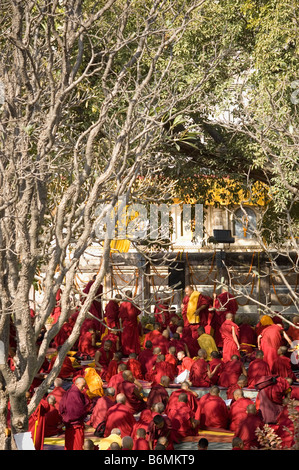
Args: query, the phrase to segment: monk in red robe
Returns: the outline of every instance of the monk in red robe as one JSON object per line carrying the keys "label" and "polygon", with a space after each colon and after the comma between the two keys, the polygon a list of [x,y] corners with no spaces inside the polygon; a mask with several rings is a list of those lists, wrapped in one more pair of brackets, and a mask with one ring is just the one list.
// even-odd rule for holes
{"label": "monk in red robe", "polygon": [[253,351],[257,346],[257,336],[254,327],[250,325],[248,320],[245,317],[242,322],[239,326],[239,338],[240,350],[245,352],[247,354],[251,354]]}
{"label": "monk in red robe", "polygon": [[108,340],[106,340],[102,345],[100,349],[98,349],[96,353],[94,358],[95,360],[95,368],[103,380],[106,380],[106,376],[108,369],[109,364],[112,359],[114,354],[112,350],[112,341]]}
{"label": "monk in red robe", "polygon": [[249,363],[249,365],[247,371],[248,384],[248,388],[252,389],[255,388],[256,383],[261,377],[270,375],[270,368],[267,362],[264,361],[264,354],[261,350],[257,350],[255,354],[255,359]]}
{"label": "monk in red robe", "polygon": [[201,349],[198,352],[198,358],[193,363],[190,372],[189,379],[193,387],[209,387],[211,384],[211,379],[218,369],[216,367],[212,372],[210,371],[209,364],[206,360],[207,355],[205,350]]}
{"label": "monk in red robe", "polygon": [[157,304],[155,307],[154,312],[155,322],[160,324],[162,329],[162,330],[166,329],[169,324],[170,321],[169,306],[166,301],[164,301],[161,299]]}
{"label": "monk in red robe", "polygon": [[122,325],[123,330],[121,334],[121,345],[122,351],[124,356],[129,356],[130,353],[135,353],[138,355],[141,351],[139,335],[138,318],[141,313],[140,309],[133,304],[132,297],[132,292],[126,294],[130,300],[121,303],[119,313],[119,318],[121,319]]}
{"label": "monk in red robe", "polygon": [[[103,320],[102,313],[101,298],[103,291],[103,287],[104,286],[100,285],[97,290],[95,294],[94,299],[90,307],[89,311],[92,315],[101,320]],[[81,299],[82,305],[85,301],[85,299],[94,283],[96,276],[95,277],[94,275],[92,280],[88,282],[83,291],[83,294],[86,294],[81,296]],[[103,334],[105,330],[105,326],[99,322],[98,321],[99,326],[98,329],[100,330],[101,334]]]}
{"label": "monk in red robe", "polygon": [[55,401],[55,406],[59,411],[59,404],[62,397],[66,392],[66,390],[62,387],[63,383],[63,381],[61,378],[57,377],[54,381],[54,387],[52,391],[51,389],[51,395],[55,397],[56,403]]}
{"label": "monk in red robe", "polygon": [[178,375],[187,370],[190,372],[191,368],[194,363],[196,359],[197,358],[192,359],[191,357],[186,356],[184,351],[178,351],[177,355],[178,363],[177,370],[178,368]]}
{"label": "monk in red robe", "polygon": [[287,357],[288,349],[286,346],[280,346],[280,348],[278,348],[278,355],[277,359],[274,360],[272,365],[271,372],[272,375],[277,375],[283,378],[291,378],[294,382],[299,381],[296,376],[293,370],[292,371],[291,361],[289,357]]}
{"label": "monk in red robe", "polygon": [[52,395],[48,395],[47,400],[49,404],[50,407],[45,416],[45,430],[44,435],[45,437],[49,437],[61,434],[63,432],[62,430],[63,424],[61,416],[59,412],[55,406],[56,402],[56,398]]}
{"label": "monk in red robe", "polygon": [[137,356],[135,353],[131,353],[127,362],[127,369],[130,370],[135,378],[135,379],[139,380],[143,380],[144,378],[143,373],[142,375],[141,363],[137,360]]}
{"label": "monk in red robe", "polygon": [[174,405],[168,412],[168,416],[171,421],[172,426],[176,431],[179,438],[182,439],[188,436],[197,435],[197,428],[199,423],[195,420],[194,413],[189,406],[188,402],[188,398],[185,393],[181,393],[178,398],[178,401]]}
{"label": "monk in red robe", "polygon": [[[211,385],[215,385],[218,384],[219,378],[224,366],[224,364],[222,360],[222,357],[220,353],[216,351],[212,351],[211,354],[211,358],[209,362],[210,371],[211,373],[215,372],[214,373],[210,378]],[[216,371],[213,370],[217,367]]]}
{"label": "monk in red robe", "polygon": [[114,352],[113,357],[108,366],[105,379],[107,383],[108,382],[109,382],[112,376],[118,373],[118,367],[122,362],[122,353],[119,351],[116,352]]}
{"label": "monk in red robe", "polygon": [[147,433],[150,450],[155,449],[158,439],[162,437],[166,437],[168,442],[166,450],[174,450],[173,444],[179,442],[179,439],[177,435],[176,430],[172,428],[171,420],[166,416],[159,415],[155,415],[151,421],[148,426]]}
{"label": "monk in red robe", "polygon": [[247,416],[247,405],[255,403],[251,399],[244,396],[243,390],[238,389],[234,391],[234,400],[231,404],[228,412],[229,424],[229,429],[235,433],[238,429],[240,424]]}
{"label": "monk in red robe", "polygon": [[175,347],[171,346],[170,348],[169,346],[168,352],[165,356],[165,361],[171,364],[173,368],[173,372],[174,376],[177,376],[178,374],[178,366],[177,368],[178,360],[176,355],[176,351]]}
{"label": "monk in red robe", "polygon": [[188,285],[185,289],[185,296],[183,299],[182,310],[182,314],[184,321],[184,325],[189,327],[192,331],[192,335],[197,335],[197,328],[201,325],[205,327],[207,324],[207,320],[209,313],[208,309],[210,308],[212,302],[211,299],[194,290],[192,286]]}
{"label": "monk in red robe", "polygon": [[154,323],[153,328],[153,330],[152,330],[147,333],[146,334],[143,341],[143,348],[147,347],[146,346],[146,344],[149,340],[151,343],[153,348],[155,347],[159,347],[160,342],[162,337],[161,325],[158,323]]}
{"label": "monk in red robe", "polygon": [[238,305],[236,300],[233,295],[228,292],[227,288],[223,288],[221,293],[217,295],[215,292],[213,295],[213,306],[209,308],[213,311],[213,317],[211,323],[214,331],[213,334],[215,342],[218,348],[223,348],[223,339],[220,332],[220,328],[226,319],[226,314],[231,313],[234,319],[236,313],[238,309]]}
{"label": "monk in red robe", "polygon": [[287,331],[287,334],[289,338],[293,341],[299,340],[299,316],[296,316],[292,319],[293,325],[290,325]]}
{"label": "monk in red robe", "polygon": [[282,441],[281,446],[282,449],[291,449],[295,444],[295,437],[294,420],[290,416],[290,410],[293,409],[298,413],[299,411],[299,402],[295,400],[290,408],[291,402],[290,398],[284,401],[282,412],[277,416],[277,426],[274,432],[280,437]]}
{"label": "monk in red robe", "polygon": [[247,372],[240,359],[238,355],[233,355],[230,361],[224,363],[223,369],[221,373],[218,381],[218,385],[228,388],[232,385],[236,384],[241,374],[247,376]]}
{"label": "monk in red robe", "polygon": [[169,395],[167,389],[169,386],[170,382],[170,378],[167,376],[162,376],[160,381],[161,382],[152,384],[150,392],[147,398],[147,408],[152,409],[153,405],[156,403],[163,403],[164,407],[166,408],[169,399]]}
{"label": "monk in red robe", "polygon": [[138,428],[136,432],[136,438],[132,440],[134,440],[133,449],[131,450],[150,450],[148,441],[146,438],[146,430],[143,428]]}
{"label": "monk in red robe", "polygon": [[222,324],[219,331],[222,337],[223,343],[223,348],[222,352],[223,362],[227,362],[230,361],[232,356],[236,355],[240,356],[240,346],[238,338],[239,336],[239,328],[237,324],[233,320],[233,316],[231,313],[227,313],[225,321]]}
{"label": "monk in red robe", "polygon": [[55,297],[56,302],[55,306],[52,312],[51,313],[52,325],[54,325],[58,320],[61,314],[61,306],[60,304],[61,300],[61,296],[62,292],[60,288],[59,288],[56,293],[56,299]]}
{"label": "monk in red robe", "polygon": [[138,356],[138,360],[140,363],[143,376],[145,377],[146,373],[147,373],[152,370],[156,357],[153,353],[153,346],[151,341],[146,341],[144,348],[139,354]]}
{"label": "monk in red robe", "polygon": [[107,413],[110,408],[115,404],[115,391],[113,387],[109,387],[105,389],[105,394],[97,400],[95,405],[93,408],[89,423],[95,430],[99,424],[106,421]]}
{"label": "monk in red robe", "polygon": [[232,400],[231,404],[234,400],[234,392],[237,390],[243,390],[246,386],[247,388],[247,376],[246,376],[243,374],[241,374],[237,380],[237,381],[235,384],[231,384],[227,389],[226,393],[227,399],[231,399]]}
{"label": "monk in red robe", "polygon": [[141,412],[142,410],[146,408],[146,403],[143,398],[142,394],[142,387],[140,383],[135,379],[131,371],[127,370],[123,372],[124,381],[119,384],[118,389],[118,393],[123,393],[126,397],[126,405],[130,410],[134,414]]}
{"label": "monk in red robe", "polygon": [[105,317],[108,328],[115,329],[119,329],[120,325],[119,324],[119,308],[122,297],[120,294],[116,294],[114,299],[110,299],[105,308]]}
{"label": "monk in red robe", "polygon": [[264,329],[258,338],[258,348],[262,350],[264,354],[264,360],[268,363],[271,371],[273,363],[278,357],[278,351],[279,347],[283,345],[283,338],[291,345],[291,341],[284,330],[281,324],[273,324]]}
{"label": "monk in red robe", "polygon": [[169,346],[174,346],[176,349],[176,353],[180,352],[178,351],[184,351],[189,357],[189,351],[186,343],[185,340],[181,339],[179,333],[174,333],[169,343]]}
{"label": "monk in red robe", "polygon": [[264,423],[262,419],[258,413],[254,404],[249,404],[247,407],[247,415],[245,419],[240,423],[238,428],[235,433],[235,437],[239,437],[243,442],[244,446],[244,450],[249,450],[255,448],[260,449],[261,445],[258,440],[256,432],[257,428],[262,429],[264,425]]}
{"label": "monk in red robe", "polygon": [[291,393],[291,389],[289,383],[286,379],[279,377],[275,377],[271,376],[266,377],[262,377],[256,384],[256,388],[258,392],[256,399],[256,407],[261,413],[264,422],[268,424],[276,423],[277,418],[279,414],[282,410],[284,399]]}
{"label": "monk in red robe", "polygon": [[123,376],[123,372],[128,369],[127,368],[126,364],[121,362],[118,366],[117,369],[117,373],[111,376],[111,377],[107,385],[109,386],[107,387],[113,387],[115,390],[117,394],[118,392],[119,384],[124,380]]}
{"label": "monk in red robe", "polygon": [[65,450],[82,450],[84,442],[84,421],[88,413],[90,402],[86,394],[83,393],[86,383],[84,378],[78,377],[72,386],[61,399],[59,407],[59,411],[62,417],[62,419],[65,425]]}
{"label": "monk in red robe", "polygon": [[[74,367],[70,357],[66,356],[63,361],[58,377],[64,379],[68,378],[72,378],[81,373],[81,369],[77,369]],[[51,360],[49,366],[47,373],[48,372],[49,373],[52,369],[54,365],[56,359],[56,355],[54,355]],[[58,351],[61,350],[59,346]]]}
{"label": "monk in red robe", "polygon": [[116,396],[116,403],[108,409],[106,417],[106,424],[105,428],[104,437],[108,437],[111,433],[112,429],[116,428],[120,429],[122,438],[126,436],[130,436],[132,432],[134,425],[136,421],[132,412],[126,405],[127,400],[124,394],[121,393]]}
{"label": "monk in red robe", "polygon": [[195,415],[198,405],[198,397],[196,392],[190,389],[190,386],[188,382],[182,382],[181,387],[180,389],[172,391],[169,397],[167,405],[165,411],[167,415],[171,409],[175,408],[175,404],[177,403],[179,395],[182,393],[186,394],[188,399],[188,405]]}
{"label": "monk in red robe", "polygon": [[151,377],[151,381],[154,383],[160,383],[162,375],[163,376],[168,376],[171,382],[173,382],[175,377],[174,372],[174,370],[172,366],[169,362],[165,361],[165,357],[163,354],[159,354],[154,365],[151,375],[149,378]]}
{"label": "monk in red robe", "polygon": [[228,429],[228,410],[225,402],[220,396],[220,390],[218,386],[211,386],[209,393],[205,398],[205,400],[200,400],[199,406],[195,417],[196,419],[199,413],[200,429]]}
{"label": "monk in red robe", "polygon": [[86,332],[80,335],[79,339],[78,348],[78,354],[83,356],[84,355],[90,356],[90,359],[94,357],[97,350],[96,341],[96,332],[95,330],[91,328]]}
{"label": "monk in red robe", "polygon": [[194,331],[193,334],[195,336],[192,336],[192,331],[187,327],[188,328],[185,327],[179,326],[176,331],[180,336],[180,340],[184,343],[183,344],[187,346],[187,351],[188,351],[191,358],[195,357],[197,354],[199,346],[198,345],[198,341]]}
{"label": "monk in red robe", "polygon": [[29,431],[31,434],[34,446],[36,450],[43,450],[45,433],[45,417],[47,413],[50,409],[50,406],[46,398],[43,398],[37,408],[32,414],[29,419]]}
{"label": "monk in red robe", "polygon": [[133,428],[131,435],[132,438],[135,439],[137,438],[137,430],[141,428],[147,431],[148,427],[151,422],[153,418],[153,415],[151,410],[146,408],[147,409],[142,410],[140,414],[139,418],[136,422]]}
{"label": "monk in red robe", "polygon": [[120,350],[120,340],[119,335],[116,330],[110,330],[106,335],[102,336],[101,341],[102,345],[103,344],[108,340],[112,342],[112,346],[111,349],[113,353]]}

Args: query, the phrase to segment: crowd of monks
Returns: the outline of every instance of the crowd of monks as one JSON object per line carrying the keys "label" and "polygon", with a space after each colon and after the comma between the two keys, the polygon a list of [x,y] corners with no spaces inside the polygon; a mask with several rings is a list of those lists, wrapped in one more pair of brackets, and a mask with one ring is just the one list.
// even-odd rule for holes
{"label": "crowd of monks", "polygon": [[[254,325],[244,316],[241,322],[237,318],[238,303],[227,289],[212,297],[206,296],[187,285],[179,313],[161,298],[154,309],[154,321],[146,326],[141,321],[141,311],[128,291],[123,299],[119,294],[108,302],[102,315],[100,302],[94,302],[90,310],[91,316],[84,321],[79,338],[64,363],[56,380],[31,417],[29,426],[36,449],[43,449],[44,437],[65,436],[65,450],[121,450],[170,450],[186,439],[196,440],[202,430],[232,433],[232,449],[245,450],[262,448],[256,430],[262,430],[265,424],[271,427],[278,438],[281,448],[291,449],[295,444],[295,425],[292,416],[299,412],[299,369],[290,360],[293,342],[299,339],[299,317],[293,317],[294,326],[285,325],[279,316],[260,315],[258,322]],[[77,314],[70,317],[51,345],[53,354],[46,362],[42,376],[37,376],[30,393],[53,367],[55,355],[71,331]],[[57,321],[59,314],[59,294],[56,308],[53,313],[53,322]],[[94,430],[94,437],[86,439],[86,429]],[[90,289],[92,282],[86,288],[85,293]]]}

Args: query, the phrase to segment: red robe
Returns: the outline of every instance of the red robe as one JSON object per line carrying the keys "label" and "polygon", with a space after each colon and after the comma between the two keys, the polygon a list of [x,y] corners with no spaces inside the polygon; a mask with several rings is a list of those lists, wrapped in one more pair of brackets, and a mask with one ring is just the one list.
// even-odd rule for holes
{"label": "red robe", "polygon": [[98,351],[101,353],[100,356],[97,361],[102,367],[103,368],[99,374],[103,380],[106,380],[106,376],[110,362],[112,361],[114,354],[114,352],[110,349],[109,351],[105,351],[104,348],[104,346],[102,346]]}
{"label": "red robe", "polygon": [[228,410],[224,400],[219,396],[214,396],[210,394],[206,394],[208,395],[205,400],[201,401],[199,408],[200,415],[199,419],[200,423],[200,428],[203,429],[211,428],[215,429],[228,429]]}
{"label": "red robe", "polygon": [[146,402],[142,400],[141,400],[135,395],[134,391],[136,387],[134,383],[125,380],[119,384],[117,393],[122,393],[126,396],[127,402],[126,400],[126,405],[133,414],[141,412],[142,410],[146,408]]}
{"label": "red robe", "polygon": [[136,438],[138,439],[134,439],[133,449],[131,450],[150,450],[149,445],[147,440],[143,438]]}
{"label": "red robe", "polygon": [[[259,391],[256,398],[256,408],[260,410],[265,423],[270,424],[275,423],[279,414],[282,410],[283,406],[283,400],[286,396],[287,392],[290,388],[289,384],[286,379],[280,377],[276,377],[273,383],[261,389],[259,386]],[[265,380],[262,377],[261,381]]]}
{"label": "red robe", "polygon": [[291,362],[290,358],[289,358],[285,356],[278,356],[273,362],[273,364],[271,370],[271,374],[274,375],[278,375],[283,378],[290,378],[294,381],[296,381],[296,376],[293,371],[292,369]]}
{"label": "red robe", "polygon": [[[60,371],[57,377],[64,379],[67,378],[73,377],[80,373],[80,370],[75,369],[73,366],[71,359],[67,355],[64,360]],[[54,365],[56,359],[55,355],[51,360],[48,371],[49,372],[51,371]]]}
{"label": "red robe", "polygon": [[239,329],[238,325],[231,320],[225,320],[222,324],[220,328],[220,333],[222,337],[223,343],[223,350],[222,352],[223,362],[227,362],[231,360],[232,355],[238,355],[240,358],[240,353],[236,345],[232,335],[232,328],[234,327],[237,338],[239,335]]}
{"label": "red robe", "polygon": [[[299,340],[299,329],[292,325],[290,325],[287,331],[287,334],[292,341]],[[299,324],[294,324],[298,327],[299,327]]]}
{"label": "red robe", "polygon": [[56,294],[56,304],[52,312],[51,313],[51,317],[53,321],[53,325],[57,322],[60,316],[61,312],[60,302],[62,290],[59,288]]}
{"label": "red robe", "polygon": [[155,322],[159,323],[164,331],[165,328],[166,329],[169,324],[170,320],[170,315],[168,310],[168,306],[162,303],[159,303],[159,304],[155,306],[154,314],[155,320]]}
{"label": "red robe", "polygon": [[242,439],[244,444],[244,450],[250,450],[250,448],[260,448],[261,446],[258,440],[256,433],[256,429],[258,428],[262,429],[264,424],[262,420],[258,414],[247,414],[246,418],[241,422],[238,429],[235,433],[235,437],[238,437]]}
{"label": "red robe", "polygon": [[46,420],[45,416],[50,409],[50,406],[47,400],[43,398],[37,408],[29,418],[29,430],[31,433],[32,439],[36,450],[43,450],[44,441],[45,433],[45,426]]}
{"label": "red robe", "polygon": [[70,322],[68,321],[63,324],[60,330],[56,336],[55,336],[51,345],[53,348],[57,349],[58,347],[63,345],[68,338],[72,331],[72,327],[73,328]]}
{"label": "red robe", "polygon": [[118,303],[113,300],[110,300],[107,304],[105,308],[105,315],[107,326],[114,329],[119,329],[119,307]]}
{"label": "red robe", "polygon": [[268,363],[263,360],[264,359],[258,358],[249,363],[249,364],[247,372],[247,378],[248,382],[247,387],[252,389],[255,388],[255,384],[261,377],[270,375],[270,369]]}
{"label": "red robe", "polygon": [[240,397],[230,405],[230,408],[228,412],[229,424],[229,429],[235,433],[238,429],[240,424],[247,416],[247,414],[246,409],[249,404],[253,404],[253,401],[249,398],[244,397]]}
{"label": "red robe", "polygon": [[61,427],[62,423],[62,419],[60,414],[56,407],[52,405],[50,405],[50,407],[48,411],[45,416],[45,431],[44,435],[45,437],[49,437],[57,435],[62,433]]}
{"label": "red robe", "polygon": [[[217,296],[215,301],[214,306],[216,310],[214,314],[213,319],[214,337],[217,347],[223,347],[223,339],[220,332],[221,325],[223,324],[226,319],[226,314],[231,312],[234,316],[238,309],[238,305],[233,295],[227,292],[223,292]],[[224,311],[218,310],[223,306],[226,310]]]}
{"label": "red robe", "polygon": [[167,404],[166,411],[165,409],[166,414],[175,407],[177,402],[178,402],[179,395],[183,393],[187,395],[188,399],[188,404],[190,408],[193,412],[195,414],[197,410],[198,406],[198,400],[192,392],[188,390],[181,389],[172,391]]}
{"label": "red robe", "polygon": [[130,436],[132,432],[134,424],[136,422],[132,412],[128,408],[125,404],[120,403],[116,403],[108,409],[106,417],[106,424],[105,428],[104,437],[110,436],[112,429],[116,428],[120,429],[122,438],[125,436]]}
{"label": "red robe", "polygon": [[79,339],[78,348],[78,353],[84,355],[88,355],[92,358],[94,357],[96,350],[97,352],[97,347],[92,345],[92,336],[93,336],[91,332],[88,331],[80,335]]}
{"label": "red robe", "polygon": [[79,390],[76,385],[72,385],[70,389],[64,394],[60,402],[59,411],[65,425],[65,450],[82,450],[84,442],[84,419],[86,418],[89,408],[90,402],[87,396]]}
{"label": "red robe", "polygon": [[152,448],[154,449],[156,445],[159,438],[166,436],[168,439],[168,445],[166,450],[174,450],[173,444],[179,442],[179,437],[176,431],[172,426],[171,420],[163,414],[164,421],[164,425],[161,429],[157,429],[153,421],[150,422],[147,429],[148,440],[152,442]]}
{"label": "red robe", "polygon": [[151,389],[149,394],[147,398],[147,408],[151,409],[154,404],[157,403],[162,402],[166,408],[169,399],[169,395],[165,387],[160,384],[161,383],[156,383],[151,386]]}
{"label": "red robe", "polygon": [[173,366],[168,362],[166,361],[162,361],[160,362],[156,362],[154,366],[154,370],[153,370],[151,375],[148,376],[149,380],[150,378],[153,383],[160,383],[161,379],[162,376],[166,376],[170,378],[170,382],[173,382],[175,377],[174,372]]}
{"label": "red robe", "polygon": [[140,352],[138,356],[138,360],[140,363],[143,376],[147,375],[145,374],[151,371],[156,360],[157,356],[153,354],[152,350],[150,349],[145,349]]}
{"label": "red robe", "polygon": [[209,361],[210,371],[213,372],[216,366],[220,364],[220,366],[214,374],[210,379],[211,385],[219,384],[218,383],[220,375],[223,370],[224,364],[221,358],[214,358]]}
{"label": "red robe", "polygon": [[168,416],[171,421],[172,426],[176,431],[178,435],[181,439],[188,436],[196,435],[197,431],[191,426],[191,421],[194,417],[194,413],[189,406],[185,403],[178,401],[173,408],[169,409]]}
{"label": "red robe", "polygon": [[52,395],[54,396],[56,400],[55,407],[57,409],[59,409],[59,404],[62,397],[66,392],[66,390],[61,387],[55,387],[52,391],[51,389],[50,395]]}
{"label": "red robe", "polygon": [[231,361],[225,363],[222,371],[219,377],[218,381],[218,385],[228,388],[232,385],[236,384],[241,374],[243,373],[242,368],[242,363],[238,360],[229,360]]}
{"label": "red robe", "polygon": [[144,409],[140,414],[139,419],[136,421],[132,431],[131,436],[133,439],[137,439],[136,434],[137,429],[142,428],[146,430],[147,431],[149,425],[153,418],[153,416],[151,410],[147,409]]}
{"label": "red robe", "polygon": [[251,325],[247,324],[241,324],[239,327],[239,335],[240,349],[244,351],[249,354],[249,353],[253,352],[254,348],[256,348],[257,344],[257,338],[255,330]]}
{"label": "red robe", "polygon": [[176,357],[169,353],[165,355],[165,361],[172,365],[173,369],[173,372],[176,377],[178,374],[177,361]]}
{"label": "red robe", "polygon": [[194,361],[191,367],[190,372],[189,379],[192,384],[193,387],[209,387],[210,385],[210,380],[208,376],[208,365],[205,359],[196,359],[198,360]]}
{"label": "red robe", "polygon": [[106,396],[101,396],[97,401],[92,411],[92,412],[89,423],[95,430],[99,424],[104,421],[106,421],[107,413],[108,411],[115,403],[110,397]]}
{"label": "red robe", "polygon": [[108,386],[109,388],[112,387],[115,389],[116,394],[120,392],[118,392],[120,384],[124,381],[123,374],[122,370],[111,377],[108,383]]}
{"label": "red robe", "polygon": [[131,358],[127,361],[127,369],[130,370],[135,378],[135,379],[139,380],[143,380],[144,377],[143,376],[141,368],[141,364],[137,359]]}
{"label": "red robe", "polygon": [[118,366],[123,362],[113,359],[109,363],[105,378],[106,382],[110,383],[109,382],[112,377],[118,373]]}
{"label": "red robe", "polygon": [[282,337],[281,335],[282,329],[281,325],[273,324],[264,329],[261,334],[260,347],[264,354],[264,360],[268,363],[271,371],[274,360],[276,360],[278,356],[277,350],[282,344]]}
{"label": "red robe", "polygon": [[[284,406],[280,414],[277,419],[277,427],[274,432],[282,439],[282,449],[289,449],[295,444],[294,433],[294,422],[290,419],[289,414],[288,406]],[[299,412],[299,405],[294,408]]]}
{"label": "red robe", "polygon": [[101,343],[103,344],[108,340],[112,342],[111,350],[113,353],[117,351],[119,348],[119,337],[117,334],[110,332],[109,332],[104,336],[102,336]]}
{"label": "red robe", "polygon": [[122,322],[123,331],[121,335],[121,349],[125,357],[133,353],[139,354],[141,349],[140,347],[139,332],[138,321],[138,317],[141,313],[139,309],[130,302],[122,302],[120,306],[119,313],[119,318],[121,318]]}

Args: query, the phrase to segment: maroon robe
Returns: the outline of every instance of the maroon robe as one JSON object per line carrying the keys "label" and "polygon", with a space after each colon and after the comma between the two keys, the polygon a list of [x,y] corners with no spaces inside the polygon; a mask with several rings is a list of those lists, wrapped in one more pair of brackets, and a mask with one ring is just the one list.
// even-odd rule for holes
{"label": "maroon robe", "polygon": [[119,318],[121,318],[122,323],[123,331],[121,335],[121,348],[124,356],[128,356],[132,353],[136,353],[138,355],[141,351],[139,335],[138,317],[141,312],[133,303],[129,302],[122,302],[120,306],[119,313]]}
{"label": "maroon robe", "polygon": [[165,387],[158,383],[152,385],[151,388],[149,395],[148,394],[146,405],[147,403],[147,408],[151,409],[154,404],[157,403],[162,402],[166,408],[169,399],[169,395]]}
{"label": "maroon robe", "polygon": [[66,390],[61,387],[55,387],[52,391],[51,389],[50,395],[53,395],[55,397],[56,401],[55,405],[56,409],[59,409],[59,404],[62,397],[66,392]]}
{"label": "maroon robe", "polygon": [[263,421],[258,414],[247,414],[246,418],[241,422],[236,432],[235,433],[235,437],[241,438],[244,444],[244,450],[249,450],[252,448],[260,448],[261,446],[256,435],[256,431],[258,428],[262,429],[264,425]]}
{"label": "maroon robe", "polygon": [[63,432],[61,428],[62,428],[62,419],[60,414],[56,407],[50,404],[50,407],[45,416],[45,431],[44,435],[45,437],[49,437],[61,434]]}
{"label": "maroon robe", "polygon": [[178,436],[182,439],[188,436],[197,435],[197,430],[192,426],[191,421],[194,417],[194,413],[188,405],[189,404],[177,401],[174,407],[169,410],[168,416],[171,421],[172,426],[176,431]]}
{"label": "maroon robe", "polygon": [[127,369],[128,371],[129,369],[132,373],[135,379],[139,380],[143,380],[144,377],[143,376],[141,368],[141,364],[138,360],[133,358],[129,358],[127,362],[126,361]]}
{"label": "maroon robe", "polygon": [[[214,337],[217,347],[223,347],[223,339],[220,332],[220,328],[226,319],[226,314],[231,312],[234,316],[238,309],[238,305],[233,295],[227,292],[223,292],[216,297],[215,301],[214,306],[216,310],[214,314],[213,319]],[[226,310],[222,311],[220,310],[223,306]]]}
{"label": "maroon robe", "polygon": [[138,356],[138,360],[140,363],[143,376],[145,376],[147,372],[151,371],[156,360],[157,356],[152,353],[154,352],[150,349],[145,349],[140,352]]}
{"label": "maroon robe", "polygon": [[268,326],[263,330],[261,334],[260,347],[264,354],[264,360],[268,363],[271,371],[274,360],[276,360],[278,356],[277,352],[279,348],[282,344],[282,339],[281,332],[283,331],[281,325],[274,324]]}
{"label": "maroon robe", "polygon": [[256,383],[261,377],[270,375],[270,369],[268,363],[264,361],[264,360],[260,358],[256,358],[251,362],[249,364],[247,372],[247,378],[248,382],[247,387],[252,389],[255,388]]}
{"label": "maroon robe", "polygon": [[107,396],[102,396],[97,400],[92,412],[89,423],[95,430],[99,424],[106,420],[108,410],[116,403],[109,397]]}
{"label": "maroon robe", "polygon": [[97,347],[92,344],[93,336],[92,332],[88,331],[80,335],[78,346],[78,353],[83,355],[87,355],[93,358],[97,349]]}
{"label": "maroon robe", "polygon": [[160,383],[162,376],[166,376],[170,378],[170,382],[173,382],[175,377],[174,372],[173,366],[168,362],[164,360],[165,361],[157,362],[155,363],[154,368],[151,375],[147,377],[151,379],[153,383]]}
{"label": "maroon robe", "polygon": [[148,441],[144,438],[138,438],[134,440],[133,449],[131,450],[140,450],[138,451],[145,450],[150,450]]}
{"label": "maroon robe", "polygon": [[119,384],[117,393],[123,393],[126,397],[126,405],[133,414],[141,412],[142,410],[146,408],[146,402],[142,400],[141,400],[135,395],[134,391],[136,387],[134,383],[125,380]]}
{"label": "maroon robe", "polygon": [[106,416],[106,424],[105,428],[104,437],[110,436],[112,429],[116,428],[120,429],[122,438],[126,436],[130,436],[136,421],[132,413],[125,404],[120,403],[116,403],[108,409]]}
{"label": "maroon robe", "polygon": [[218,384],[219,379],[220,375],[223,370],[224,364],[221,358],[214,358],[209,361],[210,371],[211,372],[213,372],[216,366],[218,366],[220,363],[220,366],[214,374],[210,379],[211,385],[215,385]]}
{"label": "maroon robe", "polygon": [[234,432],[236,432],[239,428],[241,422],[247,417],[247,413],[246,409],[249,404],[253,404],[254,403],[250,398],[244,397],[240,397],[232,403],[231,402],[230,408],[228,412],[229,424],[229,429]]}
{"label": "maroon robe", "polygon": [[283,378],[290,378],[294,381],[296,381],[296,376],[293,371],[292,369],[291,362],[290,358],[289,358],[285,356],[278,356],[273,362],[271,370],[271,374],[274,375],[278,375]]}
{"label": "maroon robe", "polygon": [[239,333],[239,329],[238,325],[231,320],[227,319],[222,323],[220,329],[220,333],[222,337],[223,343],[223,350],[222,352],[223,362],[227,362],[231,360],[232,355],[236,355],[240,357],[240,353],[233,338],[232,333],[232,328],[234,328],[237,337],[238,339]]}
{"label": "maroon robe", "polygon": [[224,366],[218,380],[218,384],[219,386],[227,388],[237,383],[240,376],[243,373],[242,364],[239,360],[231,360],[228,362],[224,363]]}
{"label": "maroon robe", "polygon": [[210,394],[206,394],[208,395],[200,404],[199,409],[200,415],[199,420],[201,429],[210,429],[208,428],[217,429],[228,429],[228,410],[225,401],[219,396],[214,396]]}
{"label": "maroon robe", "polygon": [[187,395],[188,399],[188,404],[190,408],[193,412],[195,414],[197,410],[198,406],[198,400],[192,392],[188,390],[180,389],[179,390],[175,390],[171,392],[165,412],[166,412],[167,415],[169,411],[175,407],[175,405],[178,401],[179,395],[183,393]]}
{"label": "maroon robe", "polygon": [[210,385],[210,380],[208,376],[208,363],[204,360],[206,359],[198,359],[193,362],[190,371],[189,379],[192,384],[193,387],[209,387]]}
{"label": "maroon robe", "polygon": [[29,419],[29,432],[31,432],[32,439],[36,450],[43,450],[45,433],[46,414],[50,410],[50,406],[47,400],[43,398],[37,408],[32,414]]}
{"label": "maroon robe", "polygon": [[114,329],[119,329],[119,305],[116,301],[112,300],[110,300],[107,304],[105,308],[105,314],[106,322],[108,327]]}

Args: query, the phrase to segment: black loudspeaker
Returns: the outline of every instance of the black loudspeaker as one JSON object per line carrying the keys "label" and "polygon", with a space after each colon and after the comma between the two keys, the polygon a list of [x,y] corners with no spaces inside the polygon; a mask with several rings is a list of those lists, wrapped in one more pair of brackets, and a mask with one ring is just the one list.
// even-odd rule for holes
{"label": "black loudspeaker", "polygon": [[185,287],[185,263],[181,261],[173,261],[169,266],[168,286],[174,289],[175,290],[184,289]]}

